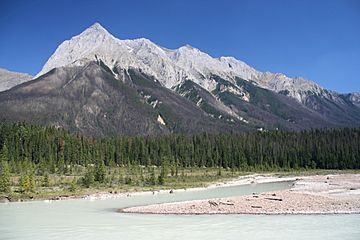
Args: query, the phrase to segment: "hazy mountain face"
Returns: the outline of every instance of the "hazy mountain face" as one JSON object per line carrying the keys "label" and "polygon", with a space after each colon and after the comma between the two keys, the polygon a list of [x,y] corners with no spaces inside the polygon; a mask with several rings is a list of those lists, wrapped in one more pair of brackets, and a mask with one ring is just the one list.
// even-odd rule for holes
{"label": "hazy mountain face", "polygon": [[0,68],[0,92],[3,91],[7,90],[11,88],[24,82],[26,82],[32,79],[33,77],[30,75],[22,73],[12,72],[5,69]]}
{"label": "hazy mountain face", "polygon": [[122,40],[115,38],[99,24],[95,24],[79,35],[63,42],[56,50],[33,81],[22,84],[6,92],[0,93],[0,114],[6,119],[32,121],[43,124],[56,125],[87,134],[98,135],[124,134],[131,135],[165,134],[172,132],[181,132],[192,133],[197,132],[242,131],[256,129],[273,129],[296,130],[311,128],[351,126],[360,126],[359,94],[343,95],[331,92],[310,81],[300,78],[291,78],[281,74],[259,72],[245,63],[232,57],[214,58],[188,45],[172,50],[161,47],[146,39]]}

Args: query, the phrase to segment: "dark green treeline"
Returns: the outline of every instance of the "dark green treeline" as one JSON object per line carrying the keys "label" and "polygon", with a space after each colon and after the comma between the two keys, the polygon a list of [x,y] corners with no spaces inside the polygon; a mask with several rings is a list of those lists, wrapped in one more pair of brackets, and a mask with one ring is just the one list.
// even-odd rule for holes
{"label": "dark green treeline", "polygon": [[315,130],[303,132],[258,132],[238,134],[203,134],[190,136],[180,135],[173,135],[153,137],[124,137],[95,139],[52,127],[44,127],[21,123],[0,122],[0,149],[2,149],[2,157],[8,159],[12,172],[20,172],[23,165],[32,164],[45,171],[61,173],[69,165],[83,165],[103,163],[108,166],[114,166],[143,165],[147,166],[154,165],[160,166],[164,164],[181,167],[216,167],[250,169],[305,168],[340,169],[360,169],[360,129]]}

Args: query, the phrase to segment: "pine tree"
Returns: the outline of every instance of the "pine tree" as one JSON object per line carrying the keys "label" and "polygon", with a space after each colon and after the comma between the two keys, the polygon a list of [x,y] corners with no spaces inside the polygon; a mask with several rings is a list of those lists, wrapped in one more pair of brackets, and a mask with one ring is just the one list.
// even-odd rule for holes
{"label": "pine tree", "polygon": [[9,167],[7,162],[6,161],[2,161],[1,163],[0,170],[0,192],[2,192],[9,193],[11,190],[10,173]]}
{"label": "pine tree", "polygon": [[27,174],[23,174],[23,176],[22,174],[19,180],[19,185],[22,192],[28,192],[30,188],[30,182],[29,178]]}
{"label": "pine tree", "polygon": [[7,193],[11,191],[11,189],[10,184],[11,186],[10,177],[10,171],[8,163],[9,157],[9,152],[7,147],[6,144],[4,144],[1,151],[0,152],[0,192],[5,192]]}
{"label": "pine tree", "polygon": [[43,177],[43,179],[42,186],[45,187],[49,187],[50,183],[49,179],[49,175],[46,171]]}
{"label": "pine tree", "polygon": [[88,188],[93,184],[94,184],[95,179],[94,178],[94,173],[92,167],[88,166],[85,174],[83,178],[82,177],[82,182],[84,186]]}
{"label": "pine tree", "polygon": [[0,162],[8,162],[9,160],[9,152],[6,144],[4,144],[1,151],[0,152]]}
{"label": "pine tree", "polygon": [[94,176],[95,174],[94,178],[95,176],[95,181],[97,181],[101,183],[104,183],[106,179],[106,170],[104,162],[101,159],[98,164],[96,166]]}
{"label": "pine tree", "polygon": [[151,171],[150,174],[150,176],[147,182],[148,182],[149,185],[156,185],[156,181],[155,172],[154,168],[152,167],[150,171]]}
{"label": "pine tree", "polygon": [[164,185],[165,181],[165,174],[166,176],[165,171],[165,167],[162,167],[161,170],[160,175],[158,177],[158,181],[159,185]]}
{"label": "pine tree", "polygon": [[33,171],[30,171],[28,176],[29,176],[30,187],[29,190],[30,192],[34,192],[36,187],[35,177]]}
{"label": "pine tree", "polygon": [[69,189],[70,192],[75,192],[77,188],[76,179],[74,178],[71,183]]}

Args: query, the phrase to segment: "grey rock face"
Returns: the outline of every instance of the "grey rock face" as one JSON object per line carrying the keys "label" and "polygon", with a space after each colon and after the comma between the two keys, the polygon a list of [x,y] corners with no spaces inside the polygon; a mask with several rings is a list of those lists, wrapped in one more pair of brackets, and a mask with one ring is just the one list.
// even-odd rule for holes
{"label": "grey rock face", "polygon": [[33,77],[30,75],[22,73],[8,71],[8,70],[0,68],[0,92],[7,90],[11,88],[24,82],[26,82],[32,80]]}

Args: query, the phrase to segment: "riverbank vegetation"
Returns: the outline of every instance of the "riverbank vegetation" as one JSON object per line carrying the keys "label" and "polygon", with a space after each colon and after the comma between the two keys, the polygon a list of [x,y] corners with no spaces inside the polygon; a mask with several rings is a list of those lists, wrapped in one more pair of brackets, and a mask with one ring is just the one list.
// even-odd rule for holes
{"label": "riverbank vegetation", "polygon": [[43,198],[56,195],[80,195],[99,190],[114,191],[129,191],[171,188],[183,188],[201,186],[207,183],[231,178],[249,172],[266,172],[311,171],[321,169],[360,169],[360,129],[317,130],[302,132],[261,132],[225,134],[176,135],[158,136],[93,138],[51,127],[45,127],[22,123],[0,122],[0,191],[2,195],[15,198],[28,197]]}

